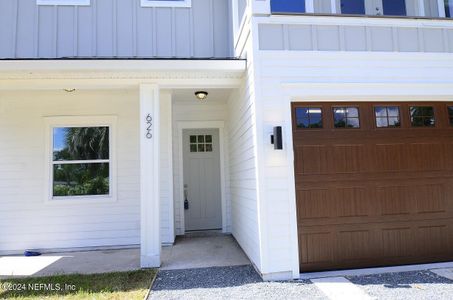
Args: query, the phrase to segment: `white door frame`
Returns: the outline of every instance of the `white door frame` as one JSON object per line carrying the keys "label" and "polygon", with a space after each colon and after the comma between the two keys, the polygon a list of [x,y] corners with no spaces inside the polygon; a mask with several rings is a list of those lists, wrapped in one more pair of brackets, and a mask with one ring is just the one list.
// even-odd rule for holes
{"label": "white door frame", "polygon": [[183,130],[188,129],[219,129],[220,167],[220,184],[221,190],[222,228],[222,232],[227,232],[226,189],[225,158],[224,126],[225,127],[224,121],[181,121],[177,122],[179,145],[179,183],[178,181],[179,196],[175,200],[180,202],[180,213],[181,231],[185,234],[184,205],[182,205],[184,198],[184,185],[183,148]]}

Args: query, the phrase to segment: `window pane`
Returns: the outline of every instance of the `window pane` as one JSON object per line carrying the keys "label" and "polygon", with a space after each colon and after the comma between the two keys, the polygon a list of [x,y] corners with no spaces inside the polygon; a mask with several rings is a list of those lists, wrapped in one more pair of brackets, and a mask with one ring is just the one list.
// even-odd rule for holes
{"label": "window pane", "polygon": [[193,135],[191,135],[190,138],[190,143],[196,143],[197,141],[197,136]]}
{"label": "window pane", "polygon": [[444,0],[445,5],[446,17],[449,18],[453,17],[453,0]]}
{"label": "window pane", "polygon": [[205,152],[205,145],[203,144],[198,144],[198,152]]}
{"label": "window pane", "polygon": [[401,121],[400,123],[399,117],[389,117],[388,122],[388,126],[391,127],[400,127],[401,125]]}
{"label": "window pane", "polygon": [[190,152],[197,152],[197,145],[195,144],[191,144],[190,147]]}
{"label": "window pane", "polygon": [[206,135],[205,138],[205,142],[208,143],[212,143],[212,135]]}
{"label": "window pane", "polygon": [[376,118],[376,126],[379,128],[384,128],[389,126],[388,120],[386,116],[385,118]]}
{"label": "window pane", "polygon": [[348,128],[358,128],[360,127],[360,123],[358,118],[347,118],[347,122],[346,123]]}
{"label": "window pane", "polygon": [[399,107],[397,106],[380,106],[375,108],[376,125],[378,128],[395,127],[400,127],[400,120]]}
{"label": "window pane", "polygon": [[93,163],[91,164],[58,164],[53,166],[53,196],[80,196],[103,195],[109,195],[109,163]]}
{"label": "window pane", "polygon": [[53,129],[53,161],[74,160],[86,160],[109,159],[109,127],[62,127]]}
{"label": "window pane", "polygon": [[383,117],[387,118],[388,114],[387,116],[387,111],[386,107],[375,107],[375,113],[376,117]]}
{"label": "window pane", "polygon": [[358,108],[354,107],[350,107],[345,109],[346,111],[346,115],[348,118],[353,117],[359,117]]}
{"label": "window pane", "polygon": [[198,143],[204,143],[204,135],[199,135],[198,138]]}
{"label": "window pane", "polygon": [[206,152],[212,152],[213,150],[212,144],[206,144],[206,149],[205,147]]}
{"label": "window pane", "polygon": [[388,116],[391,117],[399,117],[399,107],[395,106],[389,106],[388,108],[387,106]]}
{"label": "window pane", "polygon": [[333,109],[334,115],[334,126],[337,128],[345,128],[346,126],[346,112],[344,108],[335,108]]}
{"label": "window pane", "polygon": [[323,124],[322,123],[322,109],[319,107],[300,107],[296,108],[296,119],[297,127],[300,128],[322,128]]}
{"label": "window pane", "polygon": [[450,125],[452,125],[453,127],[453,106],[449,106],[448,109],[449,117],[450,121]]}
{"label": "window pane", "polygon": [[304,13],[305,11],[305,0],[271,0],[271,9],[272,13]]}
{"label": "window pane", "polygon": [[430,127],[435,126],[434,109],[433,107],[425,106],[413,106],[415,107],[410,107],[411,121],[412,126],[417,127]]}
{"label": "window pane", "polygon": [[405,16],[406,14],[406,5],[405,0],[383,0],[383,7],[384,15],[395,16]]}
{"label": "window pane", "polygon": [[334,127],[337,128],[360,128],[359,111],[357,107],[336,107],[338,108],[333,108],[334,120]]}
{"label": "window pane", "polygon": [[341,13],[344,14],[365,14],[365,5],[364,0],[341,0]]}

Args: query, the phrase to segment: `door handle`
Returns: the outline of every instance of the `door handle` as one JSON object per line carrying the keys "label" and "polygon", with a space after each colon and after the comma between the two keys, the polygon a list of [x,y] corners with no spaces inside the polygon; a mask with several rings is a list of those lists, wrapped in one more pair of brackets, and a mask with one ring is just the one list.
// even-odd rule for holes
{"label": "door handle", "polygon": [[184,186],[184,209],[187,210],[189,209],[188,192],[188,186],[186,183]]}

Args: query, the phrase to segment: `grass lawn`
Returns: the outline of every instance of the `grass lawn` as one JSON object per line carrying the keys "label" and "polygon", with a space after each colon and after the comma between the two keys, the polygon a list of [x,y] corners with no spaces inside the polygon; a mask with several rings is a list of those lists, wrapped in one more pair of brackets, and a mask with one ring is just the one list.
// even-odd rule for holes
{"label": "grass lawn", "polygon": [[58,300],[63,299],[67,300],[94,299],[112,299],[143,300],[148,291],[150,285],[156,274],[156,270],[151,269],[147,270],[142,270],[126,272],[109,273],[88,275],[64,275],[56,276],[0,280],[0,299],[15,299],[19,300],[40,299]]}

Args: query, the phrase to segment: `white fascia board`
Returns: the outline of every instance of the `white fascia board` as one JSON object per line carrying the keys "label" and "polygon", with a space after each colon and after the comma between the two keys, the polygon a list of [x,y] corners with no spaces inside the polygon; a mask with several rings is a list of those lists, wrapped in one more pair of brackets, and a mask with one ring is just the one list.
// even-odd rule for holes
{"label": "white fascia board", "polygon": [[178,72],[236,72],[240,73],[246,71],[246,62],[243,60],[113,60],[84,60],[76,59],[72,60],[57,59],[53,60],[0,60],[0,72],[60,72],[169,72],[173,71]]}

